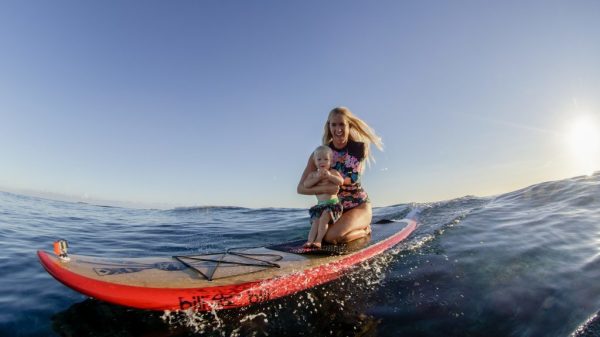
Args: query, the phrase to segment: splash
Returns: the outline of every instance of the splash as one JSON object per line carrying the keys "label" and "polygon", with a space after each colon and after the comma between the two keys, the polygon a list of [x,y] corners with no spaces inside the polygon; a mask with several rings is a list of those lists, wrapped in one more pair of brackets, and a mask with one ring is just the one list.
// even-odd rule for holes
{"label": "splash", "polygon": [[588,318],[585,322],[578,327],[569,337],[581,337],[596,336],[600,336],[600,312],[597,313]]}
{"label": "splash", "polygon": [[[192,310],[178,311],[165,311],[160,319],[172,327],[182,327],[198,334],[213,336],[233,336],[280,335],[293,330],[295,325],[297,330],[320,335],[334,334],[338,330],[355,332],[375,328],[376,322],[366,314],[371,298],[385,281],[390,264],[394,263],[399,255],[409,249],[417,249],[419,245],[403,245],[360,264],[349,270],[344,270],[344,275],[333,281],[278,299],[238,309],[220,311],[213,307],[210,312],[197,312]],[[270,279],[254,287],[253,292],[260,292],[260,288],[270,288]],[[339,326],[328,327],[326,323],[336,322]]]}
{"label": "splash", "polygon": [[[212,310],[205,312],[198,312],[191,309],[186,310],[170,311],[168,310],[164,312],[161,318],[165,323],[173,327],[184,327],[193,332],[202,334],[208,331],[221,331],[224,325],[222,320],[219,316],[216,309],[212,307]],[[226,336],[223,333],[222,336]]]}

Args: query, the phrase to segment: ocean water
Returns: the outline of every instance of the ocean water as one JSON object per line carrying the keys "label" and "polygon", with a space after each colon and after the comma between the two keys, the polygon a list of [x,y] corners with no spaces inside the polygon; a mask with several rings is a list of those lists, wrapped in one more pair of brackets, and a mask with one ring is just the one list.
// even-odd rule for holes
{"label": "ocean water", "polygon": [[468,197],[428,204],[402,204],[374,209],[374,220],[401,219],[411,210],[419,209],[421,225],[411,237],[387,253],[361,266],[350,274],[328,284],[259,306],[211,313],[178,312],[151,312],[120,307],[88,298],[65,287],[46,273],[37,260],[36,249],[52,250],[52,241],[62,238],[69,240],[70,252],[88,255],[133,257],[152,255],[188,254],[304,238],[308,227],[306,209],[252,209],[229,207],[184,208],[168,210],[121,208],[50,200],[0,192],[0,336],[437,336],[600,336],[600,173],[594,175],[542,183],[509,193],[492,197]]}

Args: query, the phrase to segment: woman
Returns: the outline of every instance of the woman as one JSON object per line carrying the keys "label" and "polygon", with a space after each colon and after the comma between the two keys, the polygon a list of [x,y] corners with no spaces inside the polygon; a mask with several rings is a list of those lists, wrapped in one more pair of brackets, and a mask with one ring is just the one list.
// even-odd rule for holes
{"label": "woman", "polygon": [[372,208],[367,194],[361,186],[360,179],[364,169],[364,163],[370,159],[370,144],[373,143],[378,149],[382,150],[382,140],[366,123],[357,117],[347,107],[337,107],[330,111],[329,115],[324,127],[323,144],[329,146],[333,151],[333,160],[332,167],[340,172],[345,181],[341,187],[329,185],[320,185],[309,187],[304,187],[304,182],[310,173],[317,169],[312,158],[309,158],[297,188],[298,194],[312,195],[337,193],[344,209],[342,215],[339,220],[329,227],[323,240],[334,244],[352,241],[367,236],[370,232],[370,225],[372,218]]}

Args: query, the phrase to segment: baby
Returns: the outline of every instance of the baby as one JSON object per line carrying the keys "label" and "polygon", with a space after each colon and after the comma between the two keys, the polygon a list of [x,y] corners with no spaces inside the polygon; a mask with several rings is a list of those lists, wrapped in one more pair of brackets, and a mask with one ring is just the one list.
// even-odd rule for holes
{"label": "baby", "polygon": [[[329,225],[334,223],[341,216],[343,209],[341,204],[337,197],[337,194],[317,194],[318,203],[309,210],[311,225],[311,229],[304,247],[310,247],[321,248],[322,240],[327,230]],[[333,184],[339,186],[343,184],[343,178],[337,170],[331,169],[332,155],[332,150],[327,146],[322,145],[316,148],[313,154],[313,159],[318,171],[311,172],[304,181],[304,187],[311,187],[317,185]]]}

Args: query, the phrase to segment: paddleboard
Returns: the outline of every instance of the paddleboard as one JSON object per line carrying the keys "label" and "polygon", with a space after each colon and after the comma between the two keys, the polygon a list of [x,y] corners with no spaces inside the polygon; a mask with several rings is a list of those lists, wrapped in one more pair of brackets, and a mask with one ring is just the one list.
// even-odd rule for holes
{"label": "paddleboard", "polygon": [[340,245],[325,245],[320,249],[301,247],[305,240],[263,247],[236,248],[221,252],[195,255],[134,258],[113,258],[70,254],[65,258],[43,250],[37,252],[41,263],[48,273],[69,288],[96,299],[133,308],[156,310],[188,310],[207,311],[242,307],[269,301],[320,285],[338,278],[360,264],[384,252],[408,237],[417,227],[417,222],[411,218],[386,223],[372,224],[372,233],[369,237]]}

